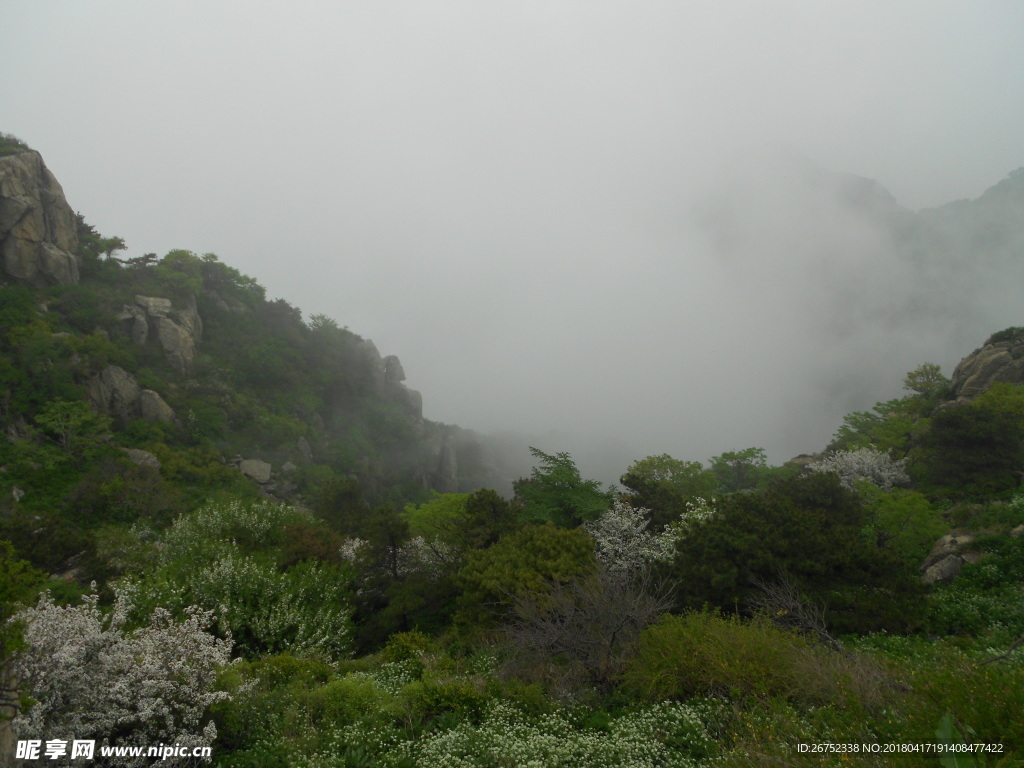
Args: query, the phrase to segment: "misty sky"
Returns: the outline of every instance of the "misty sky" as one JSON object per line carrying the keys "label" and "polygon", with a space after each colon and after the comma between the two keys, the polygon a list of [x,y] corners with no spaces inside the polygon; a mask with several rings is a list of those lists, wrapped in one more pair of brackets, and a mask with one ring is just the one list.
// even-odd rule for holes
{"label": "misty sky", "polygon": [[0,68],[0,127],[40,150],[73,206],[104,234],[124,236],[130,256],[179,248],[217,255],[305,313],[324,313],[402,359],[409,386],[423,392],[426,417],[476,429],[560,434],[539,447],[582,454],[614,440],[623,462],[660,452],[692,460],[757,444],[775,461],[822,449],[845,413],[899,395],[903,373],[927,359],[951,367],[995,330],[1024,323],[1016,290],[985,298],[996,281],[978,278],[969,308],[960,309],[951,286],[949,312],[913,312],[905,289],[916,275],[892,261],[889,242],[864,217],[808,186],[790,159],[877,180],[909,210],[975,197],[1024,163],[1024,4],[1014,0],[806,2],[252,2],[53,2],[5,0]]}

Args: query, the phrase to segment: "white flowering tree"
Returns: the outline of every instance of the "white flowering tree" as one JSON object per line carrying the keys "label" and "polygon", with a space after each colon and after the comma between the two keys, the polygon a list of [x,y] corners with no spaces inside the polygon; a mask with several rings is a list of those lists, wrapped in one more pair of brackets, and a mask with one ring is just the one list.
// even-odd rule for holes
{"label": "white flowering tree", "polygon": [[691,531],[694,526],[710,517],[715,509],[704,498],[698,498],[686,503],[686,509],[679,519],[664,528],[660,535],[649,531],[649,511],[643,507],[636,508],[624,501],[617,501],[599,517],[583,526],[594,539],[597,558],[604,568],[614,574],[633,574],[641,572],[654,562],[671,560],[677,541]]}
{"label": "white flowering tree", "polygon": [[893,460],[889,454],[869,447],[853,450],[832,452],[824,458],[806,465],[809,471],[815,473],[833,473],[837,474],[843,486],[851,490],[856,490],[856,484],[861,481],[865,481],[886,491],[909,482],[905,467],[906,460]]}
{"label": "white flowering tree", "polygon": [[624,501],[618,500],[611,507],[594,520],[583,524],[583,528],[594,538],[597,558],[606,570],[614,574],[636,573],[646,568],[652,561],[665,559],[676,541],[667,531],[658,536],[649,530],[649,511],[642,507],[636,508]]}
{"label": "white flowering tree", "polygon": [[[231,661],[231,639],[218,639],[207,631],[212,614],[192,607],[183,622],[175,622],[169,612],[159,608],[151,614],[148,625],[131,631],[126,628],[132,596],[129,590],[119,592],[112,611],[105,616],[98,606],[99,595],[88,595],[78,607],[56,606],[47,591],[36,606],[15,616],[24,628],[25,647],[15,655],[12,672],[35,703],[16,717],[13,723],[20,739],[96,740],[97,745],[152,746],[175,744],[187,747],[209,747],[217,734],[213,722],[204,722],[208,705],[226,699],[229,694],[215,689],[216,670]],[[112,758],[112,765],[132,766],[149,764],[145,758]]]}

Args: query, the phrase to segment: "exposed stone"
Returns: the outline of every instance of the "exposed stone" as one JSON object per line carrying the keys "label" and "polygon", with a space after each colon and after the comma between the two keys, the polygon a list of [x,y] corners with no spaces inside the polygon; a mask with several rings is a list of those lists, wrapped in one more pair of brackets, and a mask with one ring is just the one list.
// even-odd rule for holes
{"label": "exposed stone", "polygon": [[271,479],[272,468],[271,464],[258,459],[244,459],[239,464],[239,470],[245,475],[256,482],[262,484],[266,483]]}
{"label": "exposed stone", "polygon": [[145,311],[138,306],[130,305],[125,305],[118,317],[123,332],[136,344],[141,346],[145,344],[148,338],[149,332],[149,326]]}
{"label": "exposed stone", "polygon": [[163,348],[168,361],[179,373],[186,373],[191,367],[195,354],[195,341],[193,336],[185,329],[169,318],[161,317],[157,319],[157,335],[159,342]]}
{"label": "exposed stone", "polygon": [[800,454],[788,460],[787,464],[792,464],[797,466],[803,468],[810,464],[820,460],[821,456],[806,454]]}
{"label": "exposed stone", "polygon": [[75,214],[64,196],[62,188],[36,151],[28,151],[0,157],[0,263],[4,272],[16,281],[36,286],[76,284],[79,280],[79,263],[76,255],[78,244]]}
{"label": "exposed stone", "polygon": [[436,490],[443,493],[455,492],[458,488],[458,467],[454,436],[450,433],[445,433],[438,447],[436,470],[434,474],[432,487]]}
{"label": "exposed stone", "polygon": [[966,533],[951,532],[938,539],[922,565],[923,570],[952,554],[958,554],[964,546],[974,540],[974,536]]}
{"label": "exposed stone", "polygon": [[120,426],[125,427],[141,415],[140,397],[142,392],[133,376],[117,366],[112,365],[105,368],[86,383],[86,395],[98,411],[116,419]]}
{"label": "exposed stone", "polygon": [[140,405],[142,418],[151,422],[173,423],[175,416],[173,409],[165,402],[159,394],[152,390],[145,389],[140,391]]}
{"label": "exposed stone", "polygon": [[131,461],[140,466],[144,466],[151,467],[158,470],[162,467],[158,458],[154,454],[141,449],[127,448],[122,449]]}
{"label": "exposed stone", "polygon": [[959,555],[947,555],[930,566],[925,570],[921,580],[926,584],[943,583],[951,581],[962,569],[964,561]]}
{"label": "exposed stone", "polygon": [[1010,531],[1010,536],[1017,537],[1024,535],[1024,524],[1022,524],[1017,526]]}
{"label": "exposed stone", "polygon": [[298,469],[297,465],[289,461],[288,461],[282,466],[281,471],[285,473],[292,473]]}
{"label": "exposed stone", "polygon": [[159,297],[154,297],[139,295],[134,296],[135,303],[148,315],[155,318],[169,316],[172,308],[172,303],[170,299]]}
{"label": "exposed stone", "polygon": [[198,344],[201,340],[203,331],[203,324],[197,308],[196,302],[194,297],[190,295],[184,308],[171,310],[170,316],[178,325],[184,329],[192,336],[194,343]]}
{"label": "exposed stone", "polygon": [[382,359],[385,383],[390,386],[397,386],[406,379],[406,375],[398,357],[394,355],[390,355]]}
{"label": "exposed stone", "polygon": [[310,465],[313,461],[313,457],[312,450],[309,443],[304,436],[300,436],[297,441],[297,448],[304,463]]}
{"label": "exposed stone", "polygon": [[17,503],[24,497],[25,491],[16,485],[11,488],[12,490],[11,494],[14,502]]}
{"label": "exposed stone", "polygon": [[984,558],[985,554],[986,553],[976,550],[961,552],[959,556],[965,563],[972,564],[979,562]]}
{"label": "exposed stone", "polygon": [[973,541],[975,537],[969,534],[958,532],[952,532],[937,540],[930,553],[921,566],[922,574],[922,580],[925,584],[944,583],[950,581],[958,575],[965,562],[974,563],[982,558],[984,553],[973,551],[964,551],[965,546]]}
{"label": "exposed stone", "polygon": [[186,373],[190,369],[195,356],[196,347],[202,336],[202,320],[198,313],[194,298],[190,297],[186,306],[176,310],[169,298],[135,295],[134,304],[124,306],[119,316],[122,332],[130,336],[135,343],[142,345],[154,337],[164,351],[166,357],[173,367],[181,373]]}
{"label": "exposed stone", "polygon": [[994,383],[1001,382],[1024,384],[1024,332],[1004,340],[983,346],[966,357],[955,368],[951,381],[953,393],[958,400],[971,400],[983,393]]}

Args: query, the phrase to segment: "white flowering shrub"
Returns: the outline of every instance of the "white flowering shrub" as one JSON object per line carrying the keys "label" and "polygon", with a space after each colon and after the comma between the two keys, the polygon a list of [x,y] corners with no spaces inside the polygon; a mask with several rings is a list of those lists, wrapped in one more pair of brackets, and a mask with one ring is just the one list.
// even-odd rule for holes
{"label": "white flowering shrub", "polygon": [[702,702],[681,703],[669,702],[638,709],[614,720],[607,729],[588,729],[583,722],[585,713],[562,710],[539,716],[528,716],[512,705],[501,700],[492,702],[478,725],[466,719],[449,728],[429,732],[414,740],[401,739],[398,731],[361,723],[339,728],[333,735],[334,749],[319,754],[302,756],[297,766],[337,766],[338,755],[373,755],[376,766],[414,766],[425,768],[467,768],[573,766],[580,768],[687,768],[701,764],[718,749],[704,724],[715,716],[715,705]]}
{"label": "white flowering shrub", "polygon": [[[184,621],[176,622],[167,610],[157,609],[150,615],[148,625],[130,632],[126,628],[132,597],[130,590],[119,591],[112,611],[107,616],[98,608],[99,595],[88,595],[78,607],[57,607],[47,591],[34,608],[21,611],[15,618],[23,623],[26,647],[15,656],[12,671],[35,702],[13,720],[19,739],[95,739],[98,745],[145,746],[171,744],[193,747],[211,746],[217,731],[212,722],[204,723],[206,707],[229,696],[214,688],[217,669],[230,662],[232,643],[230,639],[219,639],[207,631],[212,614],[195,607],[188,608]],[[111,765],[147,765],[148,759],[112,758]],[[183,764],[170,759],[168,765]]]}
{"label": "white flowering shrub", "polygon": [[269,542],[291,521],[306,519],[293,509],[266,502],[246,505],[236,502],[211,505],[179,518],[164,537],[160,556],[161,566],[136,584],[141,603],[152,606],[159,605],[177,613],[194,604],[215,612],[217,630],[233,634],[237,650],[246,655],[318,648],[340,658],[349,655],[352,635],[350,598],[352,576],[349,568],[308,560],[281,571],[271,551],[253,550],[259,542]]}
{"label": "white flowering shrub", "polygon": [[184,557],[201,558],[222,553],[228,545],[249,549],[275,543],[289,523],[308,521],[309,517],[291,507],[268,501],[246,502],[233,500],[211,504],[177,518],[164,535],[160,544],[161,558],[164,563]]}
{"label": "white flowering shrub", "polygon": [[342,560],[346,562],[354,565],[362,549],[368,544],[367,540],[355,536],[344,539],[339,549],[339,554]]}
{"label": "white flowering shrub", "polygon": [[702,497],[698,497],[686,503],[686,510],[670,528],[675,532],[675,538],[679,538],[687,534],[694,528],[710,519],[716,511],[713,505]]}
{"label": "white flowering shrub", "polygon": [[809,463],[806,468],[813,473],[833,473],[837,474],[843,486],[851,490],[856,490],[857,481],[866,481],[886,491],[890,491],[893,487],[908,484],[910,479],[905,470],[906,459],[896,461],[888,454],[869,447],[846,451],[835,451],[818,461]]}

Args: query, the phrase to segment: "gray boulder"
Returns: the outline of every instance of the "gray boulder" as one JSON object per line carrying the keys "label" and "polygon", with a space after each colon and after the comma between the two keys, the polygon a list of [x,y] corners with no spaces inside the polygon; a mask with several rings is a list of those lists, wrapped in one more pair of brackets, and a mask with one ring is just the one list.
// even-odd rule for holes
{"label": "gray boulder", "polygon": [[140,406],[142,419],[152,422],[173,423],[175,416],[173,409],[167,404],[159,394],[152,390],[145,389],[140,391]]}
{"label": "gray boulder", "polygon": [[302,462],[307,465],[313,463],[313,456],[311,447],[305,436],[300,436],[297,441],[296,447],[299,452]]}
{"label": "gray boulder", "polygon": [[971,400],[985,392],[995,382],[1007,382],[1017,384],[1024,384],[1024,333],[983,346],[967,356],[956,366],[951,379],[952,389],[955,396],[960,401]]}
{"label": "gray boulder", "polygon": [[118,316],[121,331],[130,338],[136,345],[143,346],[147,342],[149,334],[149,327],[146,312],[138,306],[132,305],[124,305],[121,312]]}
{"label": "gray boulder", "polygon": [[956,555],[947,555],[927,568],[922,575],[922,581],[926,584],[943,583],[947,583],[957,576],[963,567],[964,561],[962,558]]}
{"label": "gray boulder", "polygon": [[130,336],[135,343],[142,345],[154,337],[163,350],[167,359],[175,369],[185,374],[191,369],[195,356],[197,344],[201,340],[203,325],[193,297],[189,297],[188,302],[184,308],[175,308],[169,298],[135,295],[133,305],[124,306],[119,317],[122,332]]}
{"label": "gray boulder", "polygon": [[151,467],[158,470],[162,467],[158,458],[153,454],[145,450],[130,448],[122,449],[131,461],[137,465]]}
{"label": "gray boulder", "polygon": [[79,280],[78,243],[75,215],[55,177],[46,167],[38,152],[26,152],[0,157],[0,267],[6,275],[18,282],[35,286],[76,284]]}
{"label": "gray boulder", "polygon": [[129,426],[130,422],[141,415],[141,389],[133,376],[120,367],[112,365],[105,368],[86,383],[86,395],[98,412],[112,417],[123,427]]}
{"label": "gray boulder", "polygon": [[272,469],[271,464],[258,459],[245,459],[240,462],[238,467],[241,472],[248,477],[258,483],[263,484],[268,483],[271,477]]}
{"label": "gray boulder", "polygon": [[928,556],[922,564],[922,580],[925,584],[944,583],[950,581],[958,575],[965,562],[977,562],[983,554],[973,551],[965,551],[965,547],[974,540],[974,536],[966,533],[952,532],[937,540]]}
{"label": "gray boulder", "polygon": [[195,356],[195,339],[188,331],[169,318],[162,317],[157,320],[157,337],[168,361],[180,373],[185,373],[190,370]]}
{"label": "gray boulder", "polygon": [[144,311],[146,315],[156,318],[169,316],[172,308],[172,303],[170,299],[159,297],[154,297],[139,295],[135,295],[134,300],[136,305]]}

